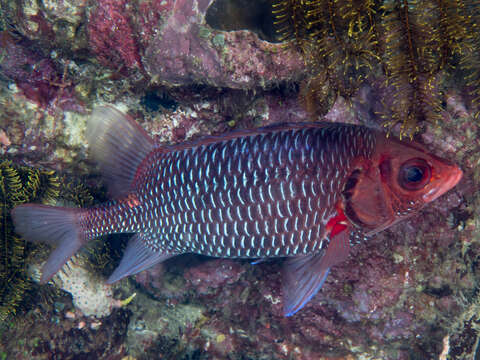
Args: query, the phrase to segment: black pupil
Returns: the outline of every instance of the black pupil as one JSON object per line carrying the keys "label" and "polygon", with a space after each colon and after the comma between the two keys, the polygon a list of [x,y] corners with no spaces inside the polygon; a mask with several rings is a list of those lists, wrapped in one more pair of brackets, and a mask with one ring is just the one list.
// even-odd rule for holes
{"label": "black pupil", "polygon": [[422,180],[424,173],[422,169],[418,167],[414,166],[407,168],[406,171],[405,177],[408,182],[418,182],[421,180]]}

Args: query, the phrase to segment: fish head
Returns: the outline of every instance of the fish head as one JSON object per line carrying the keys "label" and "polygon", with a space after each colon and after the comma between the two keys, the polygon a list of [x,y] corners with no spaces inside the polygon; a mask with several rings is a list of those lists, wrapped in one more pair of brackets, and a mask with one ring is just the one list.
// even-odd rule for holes
{"label": "fish head", "polygon": [[368,235],[374,234],[418,212],[422,207],[438,198],[456,185],[462,177],[462,171],[458,166],[447,160],[436,156],[428,152],[418,143],[387,138],[379,133],[375,153],[370,159],[358,159],[344,186],[343,194],[343,205],[345,215],[354,226],[361,229]]}

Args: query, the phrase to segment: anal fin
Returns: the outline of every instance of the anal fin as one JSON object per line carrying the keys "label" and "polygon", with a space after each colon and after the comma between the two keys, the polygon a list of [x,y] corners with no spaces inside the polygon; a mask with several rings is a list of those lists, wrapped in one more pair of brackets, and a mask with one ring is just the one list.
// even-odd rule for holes
{"label": "anal fin", "polygon": [[295,257],[287,259],[283,265],[283,289],[284,315],[288,317],[294,314],[306,305],[311,299],[321,288],[329,272],[331,267],[343,261],[348,257],[349,249],[349,231],[344,230],[334,236],[330,242],[326,251],[321,253]]}
{"label": "anal fin", "polygon": [[153,266],[166,260],[178,254],[174,253],[169,253],[158,251],[158,252],[147,247],[145,243],[151,239],[151,235],[143,233],[136,233],[130,240],[119,265],[111,275],[107,281],[108,284],[113,283],[125,277],[136,274]]}

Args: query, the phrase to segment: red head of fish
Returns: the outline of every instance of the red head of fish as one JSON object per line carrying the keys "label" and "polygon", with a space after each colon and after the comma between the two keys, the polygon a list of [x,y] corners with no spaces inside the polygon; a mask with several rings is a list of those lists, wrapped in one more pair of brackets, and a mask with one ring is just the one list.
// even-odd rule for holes
{"label": "red head of fish", "polygon": [[362,229],[368,235],[374,234],[415,213],[426,204],[434,200],[455,186],[462,177],[462,172],[459,167],[426,151],[422,146],[415,142],[410,143],[378,135],[376,148],[372,157],[366,161],[363,157],[357,161],[343,191],[344,206],[344,212],[351,224]]}

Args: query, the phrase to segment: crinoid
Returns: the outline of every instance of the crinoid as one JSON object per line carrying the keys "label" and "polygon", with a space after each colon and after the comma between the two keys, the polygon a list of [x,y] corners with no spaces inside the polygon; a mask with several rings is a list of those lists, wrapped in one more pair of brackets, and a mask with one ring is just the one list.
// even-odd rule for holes
{"label": "crinoid", "polygon": [[[355,93],[379,62],[377,22],[379,3],[374,1],[340,1],[317,0],[308,1],[296,0],[277,1],[273,7],[280,40],[290,42],[300,50],[304,57],[305,62],[311,73],[311,78],[307,79],[301,95],[310,112],[322,114],[328,111],[327,105],[330,101],[320,101],[321,97],[325,98],[340,95],[348,98]],[[329,90],[325,92],[325,83]],[[314,107],[315,102],[320,105]]]}
{"label": "crinoid", "polygon": [[0,320],[4,320],[9,314],[15,314],[17,307],[22,300],[26,291],[31,286],[26,274],[26,258],[29,250],[25,241],[17,236],[14,232],[9,211],[18,204],[32,201],[48,203],[58,197],[59,191],[59,181],[53,172],[23,167],[14,166],[10,161],[0,161],[0,202],[1,206],[0,221],[0,292]]}
{"label": "crinoid", "polygon": [[338,94],[347,99],[356,94],[361,85],[375,78],[383,78],[383,92],[393,94],[392,98],[383,101],[385,111],[380,115],[385,121],[385,126],[391,128],[400,122],[400,136],[412,136],[419,131],[422,121],[436,123],[439,119],[445,97],[444,84],[457,78],[461,78],[473,104],[480,102],[480,32],[478,28],[480,21],[480,3],[475,1],[435,0],[418,1],[412,0],[378,1],[374,0],[277,0],[273,6],[279,38],[293,45],[302,53],[310,74],[301,87],[300,96],[308,111],[314,114],[325,114]]}

